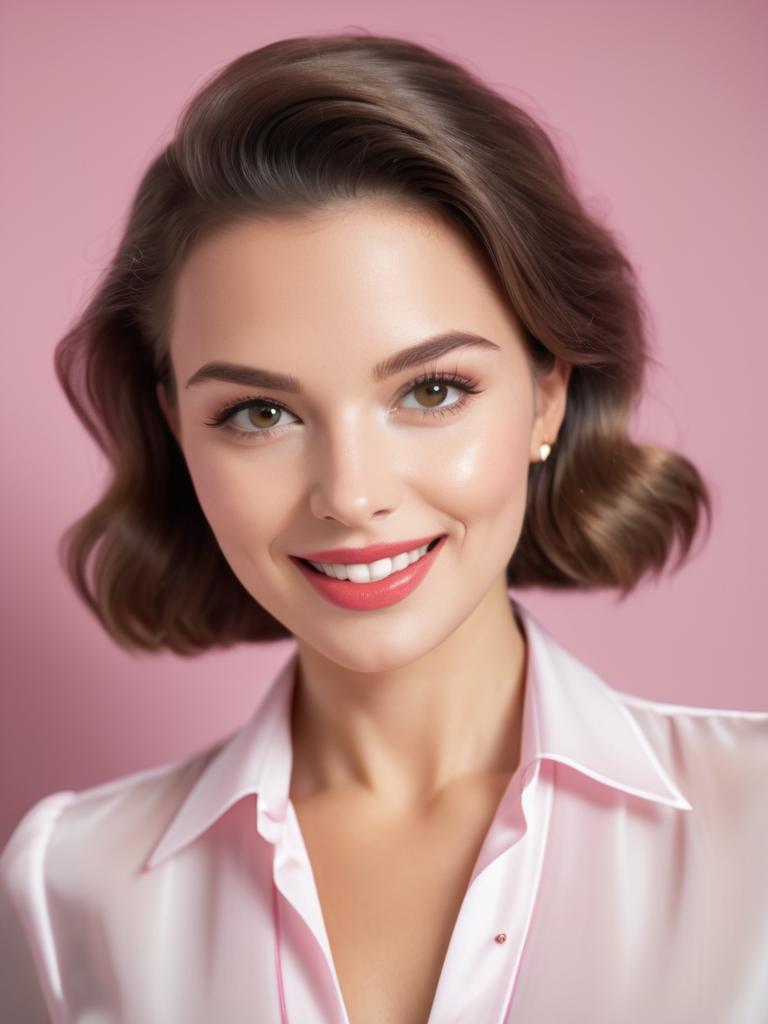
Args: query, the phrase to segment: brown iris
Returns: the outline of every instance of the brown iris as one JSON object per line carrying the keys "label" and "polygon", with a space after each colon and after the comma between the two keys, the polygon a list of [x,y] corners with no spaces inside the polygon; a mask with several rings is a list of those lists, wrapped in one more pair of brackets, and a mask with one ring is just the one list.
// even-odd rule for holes
{"label": "brown iris", "polygon": [[430,405],[438,405],[444,396],[446,385],[439,383],[429,383],[413,388],[414,392],[421,390],[428,394],[429,398],[434,400]]}
{"label": "brown iris", "polygon": [[275,425],[275,423],[264,423],[256,417],[264,416],[270,414],[275,417],[279,416],[281,411],[279,407],[268,404],[264,406],[253,405],[248,408],[248,412],[249,420],[256,426],[263,428],[268,428]]}

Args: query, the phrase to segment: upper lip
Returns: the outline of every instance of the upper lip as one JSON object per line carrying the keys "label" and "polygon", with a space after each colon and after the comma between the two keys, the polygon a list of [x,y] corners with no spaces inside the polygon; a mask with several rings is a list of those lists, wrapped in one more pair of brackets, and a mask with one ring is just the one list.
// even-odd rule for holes
{"label": "upper lip", "polygon": [[437,534],[425,537],[401,541],[376,543],[365,547],[355,548],[350,547],[329,549],[305,553],[298,557],[321,563],[349,564],[358,563],[367,563],[390,557],[419,548],[433,541],[443,534]]}

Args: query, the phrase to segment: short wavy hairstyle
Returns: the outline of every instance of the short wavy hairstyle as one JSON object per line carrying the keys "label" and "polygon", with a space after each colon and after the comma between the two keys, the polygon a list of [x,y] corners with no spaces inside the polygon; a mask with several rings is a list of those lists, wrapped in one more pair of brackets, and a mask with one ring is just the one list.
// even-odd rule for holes
{"label": "short wavy hairstyle", "polygon": [[76,590],[115,641],[128,650],[167,648],[183,655],[242,642],[286,639],[293,634],[254,600],[231,570],[199,505],[184,457],[160,410],[156,387],[161,382],[172,405],[177,399],[168,341],[172,283],[190,249],[210,231],[245,218],[306,215],[335,202],[382,196],[447,218],[477,246],[523,329],[532,370],[549,370],[556,356],[571,365],[565,416],[550,458],[530,465],[523,531],[506,571],[509,587],[618,588],[623,599],[649,570],[658,576],[679,540],[678,569],[690,552],[703,509],[711,527],[711,497],[696,466],[679,453],[630,440],[627,427],[649,363],[648,314],[634,270],[611,231],[581,202],[552,140],[537,121],[458,63],[411,41],[361,32],[282,39],[236,58],[203,85],[180,114],[172,140],[150,164],[137,187],[121,241],[81,314],[55,348],[55,371],[73,409],[108,458],[112,474],[99,501],[62,534],[58,555]]}

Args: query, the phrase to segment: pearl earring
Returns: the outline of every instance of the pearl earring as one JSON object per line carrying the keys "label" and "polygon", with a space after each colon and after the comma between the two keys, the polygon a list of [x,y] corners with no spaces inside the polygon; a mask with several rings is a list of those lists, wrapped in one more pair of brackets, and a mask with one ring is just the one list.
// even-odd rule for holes
{"label": "pearl earring", "polygon": [[550,445],[544,441],[539,448],[539,452],[540,458],[542,462],[546,460],[552,450]]}

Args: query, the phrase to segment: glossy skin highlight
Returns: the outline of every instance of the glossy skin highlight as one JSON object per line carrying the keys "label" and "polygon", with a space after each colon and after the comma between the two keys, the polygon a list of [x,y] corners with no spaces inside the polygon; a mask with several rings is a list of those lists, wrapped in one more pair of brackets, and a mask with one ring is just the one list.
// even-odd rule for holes
{"label": "glossy skin highlight", "polygon": [[[174,292],[171,349],[180,405],[170,409],[160,387],[158,397],[187,462],[198,499],[229,565],[248,592],[296,636],[300,650],[300,685],[296,708],[296,793],[349,784],[403,806],[440,792],[468,771],[504,775],[516,768],[525,653],[523,638],[509,606],[504,570],[522,531],[529,466],[544,439],[554,445],[565,409],[568,370],[560,362],[546,377],[533,374],[518,322],[474,248],[449,222],[378,199],[333,206],[309,218],[245,222],[222,229],[197,244],[181,269]],[[448,536],[427,576],[405,599],[388,607],[362,611],[339,608],[320,597],[289,557],[300,552],[443,534]],[[498,348],[463,348],[385,380],[371,381],[372,366],[399,350],[441,332],[464,330],[491,340]],[[201,366],[213,360],[264,367],[298,377],[304,392],[295,394],[210,380],[186,389],[185,383]],[[243,430],[276,424],[269,437],[242,437],[209,425],[223,406],[258,394],[268,400],[233,420]],[[435,371],[472,381],[475,395],[446,384],[444,393],[425,384],[403,395],[409,381]],[[426,417],[423,411],[461,403],[457,411]]]}

